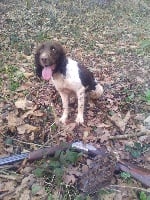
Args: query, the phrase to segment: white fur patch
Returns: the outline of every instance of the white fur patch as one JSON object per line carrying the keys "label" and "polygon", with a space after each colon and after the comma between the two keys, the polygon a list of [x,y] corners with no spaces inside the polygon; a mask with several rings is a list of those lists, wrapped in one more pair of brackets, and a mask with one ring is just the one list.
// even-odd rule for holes
{"label": "white fur patch", "polygon": [[53,82],[55,86],[58,91],[67,90],[74,91],[75,93],[80,89],[84,87],[81,82],[79,75],[79,72],[78,63],[70,58],[68,58],[68,62],[66,66],[66,76],[62,75],[64,74],[59,73],[53,74]]}

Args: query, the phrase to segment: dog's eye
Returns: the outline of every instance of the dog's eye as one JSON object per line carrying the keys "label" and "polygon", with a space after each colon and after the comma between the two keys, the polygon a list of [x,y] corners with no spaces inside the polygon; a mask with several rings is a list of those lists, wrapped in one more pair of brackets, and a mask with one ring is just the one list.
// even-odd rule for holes
{"label": "dog's eye", "polygon": [[51,47],[51,51],[55,53],[56,51],[57,50],[53,47]]}

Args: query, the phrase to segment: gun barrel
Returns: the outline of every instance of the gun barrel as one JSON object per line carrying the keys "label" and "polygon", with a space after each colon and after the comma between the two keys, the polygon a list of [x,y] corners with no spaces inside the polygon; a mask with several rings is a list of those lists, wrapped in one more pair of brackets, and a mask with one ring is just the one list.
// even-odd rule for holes
{"label": "gun barrel", "polygon": [[0,166],[6,165],[7,164],[11,164],[15,162],[25,160],[23,159],[28,158],[29,153],[21,153],[23,154],[11,155],[13,156],[4,157],[0,158]]}

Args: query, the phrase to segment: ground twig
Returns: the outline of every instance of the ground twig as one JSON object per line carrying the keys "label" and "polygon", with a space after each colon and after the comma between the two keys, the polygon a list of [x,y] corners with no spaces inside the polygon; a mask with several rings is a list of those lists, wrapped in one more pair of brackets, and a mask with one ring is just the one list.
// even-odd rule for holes
{"label": "ground twig", "polygon": [[133,137],[138,137],[144,135],[150,135],[150,130],[145,130],[145,131],[134,133],[126,134],[122,135],[110,136],[109,139],[125,139]]}
{"label": "ground twig", "polygon": [[138,190],[143,191],[149,193],[150,193],[150,190],[148,189],[141,188],[139,187],[135,187],[122,185],[110,185],[109,187],[113,188],[111,189],[116,188],[121,188],[134,190]]}

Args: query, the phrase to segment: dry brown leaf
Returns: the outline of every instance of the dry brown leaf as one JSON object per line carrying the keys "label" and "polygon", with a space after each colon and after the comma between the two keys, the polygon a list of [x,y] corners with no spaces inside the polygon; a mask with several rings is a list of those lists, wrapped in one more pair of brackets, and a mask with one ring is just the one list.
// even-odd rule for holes
{"label": "dry brown leaf", "polygon": [[[15,193],[16,185],[17,185],[16,181],[11,180],[7,179],[6,177],[6,180],[10,180],[9,181],[3,181],[3,182],[1,181],[5,179],[2,178],[0,178],[1,179],[0,188],[1,193],[0,198],[0,199],[7,200],[12,199],[12,195],[14,191]],[[3,190],[5,194],[5,191],[7,195],[2,198],[1,199],[1,194],[3,197]]]}
{"label": "dry brown leaf", "polygon": [[10,130],[14,130],[15,127],[19,126],[24,123],[21,118],[17,117],[16,114],[17,113],[11,112],[8,114],[7,121],[8,119],[8,128],[9,126]]}
{"label": "dry brown leaf", "polygon": [[64,175],[63,179],[64,181],[64,183],[68,184],[66,185],[70,184],[74,184],[76,180],[76,179],[74,175]]}
{"label": "dry brown leaf", "polygon": [[74,167],[70,166],[66,169],[67,174],[70,175],[80,176],[83,174],[79,171],[78,167]]}
{"label": "dry brown leaf", "polygon": [[91,159],[87,159],[87,165],[90,166],[93,161]]}
{"label": "dry brown leaf", "polygon": [[35,116],[40,117],[44,115],[44,113],[39,110],[37,110],[33,112],[32,115]]}
{"label": "dry brown leaf", "polygon": [[98,136],[99,136],[103,135],[104,131],[103,128],[99,127],[97,127],[95,131]]}
{"label": "dry brown leaf", "polygon": [[[23,179],[22,178],[22,182],[17,186],[19,187],[16,187],[15,191],[16,199],[24,199],[22,198],[24,197],[28,197],[28,191],[29,193],[28,188],[30,183],[31,186],[36,180],[33,174],[30,174],[30,175],[26,177]],[[24,194],[23,191],[25,190],[27,190]],[[31,193],[31,190],[30,191]],[[24,198],[25,199],[27,198]]]}
{"label": "dry brown leaf", "polygon": [[30,141],[34,141],[35,137],[35,135],[33,131],[30,136],[29,135]]}
{"label": "dry brown leaf", "polygon": [[30,110],[26,112],[20,117],[23,119],[27,117],[29,116],[27,115],[32,115],[34,110]]}
{"label": "dry brown leaf", "polygon": [[7,147],[6,145],[6,148],[4,148],[5,151],[10,154],[14,153],[14,149],[13,145],[11,145]]}
{"label": "dry brown leaf", "polygon": [[86,140],[89,134],[89,132],[88,131],[84,131],[83,134],[83,140]]}
{"label": "dry brown leaf", "polygon": [[71,132],[72,131],[73,131],[76,126],[76,123],[70,123],[68,124],[67,124],[65,128],[66,130]]}
{"label": "dry brown leaf", "polygon": [[123,120],[122,116],[121,118],[121,113],[116,113],[111,117],[108,116],[108,117],[111,121],[112,122],[120,129],[120,131],[124,132],[125,130],[125,128],[129,119],[130,119],[130,111],[128,111]]}
{"label": "dry brown leaf", "polygon": [[107,128],[113,126],[110,124],[101,123],[97,125],[97,128],[103,128],[103,127]]}
{"label": "dry brown leaf", "polygon": [[18,87],[16,91],[19,92],[29,89],[29,87],[30,87],[34,84],[30,82],[26,83],[25,83],[19,87]]}
{"label": "dry brown leaf", "polygon": [[26,190],[24,187],[24,190],[20,192],[19,200],[30,200],[31,198],[30,199],[31,195],[30,192],[31,194],[31,190],[30,190],[26,188]]}
{"label": "dry brown leaf", "polygon": [[90,168],[86,165],[83,165],[82,168],[82,173],[86,173],[89,169]]}
{"label": "dry brown leaf", "polygon": [[39,128],[28,124],[24,124],[22,125],[17,127],[18,133],[18,134],[22,134],[27,133],[36,132],[38,129]]}
{"label": "dry brown leaf", "polygon": [[40,117],[44,115],[44,113],[39,110],[35,111],[36,107],[32,108],[34,109],[28,111],[24,113],[21,117],[23,119],[27,117],[29,116],[27,115],[30,115]]}
{"label": "dry brown leaf", "polygon": [[93,117],[94,116],[94,112],[89,110],[88,113],[89,116]]}
{"label": "dry brown leaf", "polygon": [[33,73],[25,72],[24,75],[27,79],[28,78],[33,77],[34,74]]}
{"label": "dry brown leaf", "polygon": [[105,133],[100,137],[101,141],[102,142],[107,141],[109,139],[110,135],[111,134],[107,131],[105,131]]}
{"label": "dry brown leaf", "polygon": [[24,110],[29,109],[33,109],[33,102],[32,101],[28,101],[26,98],[22,99],[23,98],[19,99],[15,102],[16,109],[17,108]]}

